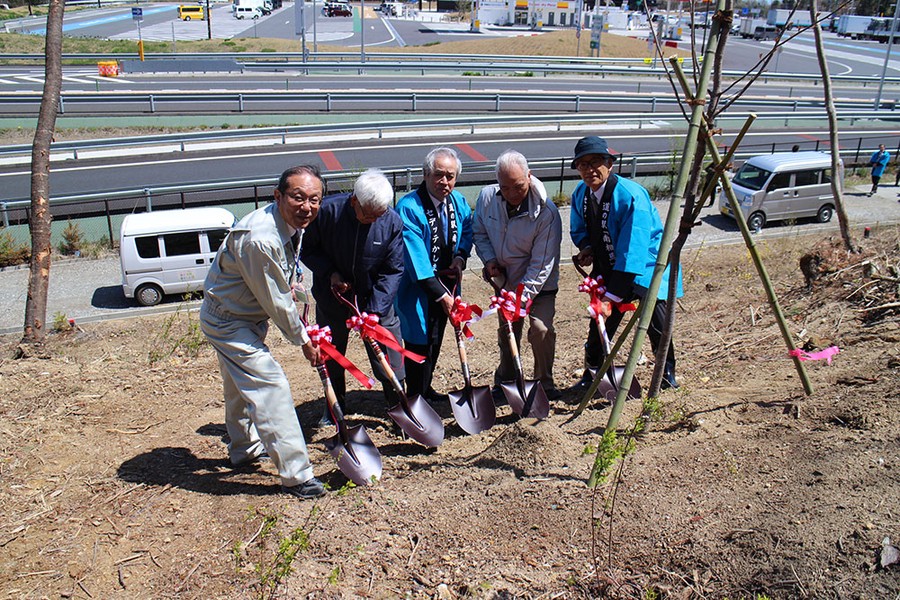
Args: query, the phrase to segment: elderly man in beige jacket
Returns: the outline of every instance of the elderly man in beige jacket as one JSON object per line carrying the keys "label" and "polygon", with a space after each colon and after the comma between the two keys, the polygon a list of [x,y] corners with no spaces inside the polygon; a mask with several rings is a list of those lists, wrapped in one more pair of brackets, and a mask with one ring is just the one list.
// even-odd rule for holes
{"label": "elderly man in beige jacket", "polygon": [[[521,283],[524,287],[523,297],[532,301],[529,317],[528,339],[533,351],[535,378],[540,381],[550,399],[559,398],[561,394],[554,384],[553,370],[556,336],[553,322],[558,284],[562,226],[558,209],[547,196],[544,185],[530,172],[526,158],[518,152],[510,150],[501,154],[496,163],[497,184],[483,187],[476,203],[473,231],[476,252],[484,264],[484,275],[501,280],[506,289],[513,290]],[[497,333],[502,361],[495,373],[495,384],[515,378],[514,363],[508,346],[506,325],[502,323]],[[513,324],[517,340],[521,340],[523,325],[521,320]],[[496,385],[494,398],[503,397]]]}

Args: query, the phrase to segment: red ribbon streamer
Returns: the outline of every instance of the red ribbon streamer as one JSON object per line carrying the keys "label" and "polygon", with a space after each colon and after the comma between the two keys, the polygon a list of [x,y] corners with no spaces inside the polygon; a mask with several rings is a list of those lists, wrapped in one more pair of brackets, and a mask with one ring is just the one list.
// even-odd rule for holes
{"label": "red ribbon streamer", "polygon": [[463,301],[460,296],[456,296],[449,317],[451,324],[456,328],[460,328],[465,336],[469,339],[475,338],[468,326],[469,321],[473,320],[473,315],[481,317],[483,313],[482,309],[476,304],[469,304]]}
{"label": "red ribbon streamer", "polygon": [[636,306],[632,303],[616,302],[609,299],[603,299],[607,291],[602,276],[598,276],[596,279],[589,277],[585,277],[578,287],[578,291],[590,294],[590,299],[588,310],[589,314],[596,320],[601,314],[608,316],[603,309],[603,304],[607,303],[622,313],[636,310]]}
{"label": "red ribbon streamer", "polygon": [[374,384],[374,380],[367,376],[348,359],[338,351],[332,343],[331,329],[328,326],[320,327],[314,324],[307,328],[307,332],[313,344],[319,347],[330,358],[336,362],[349,372],[364,386],[370,390]]}
{"label": "red ribbon streamer", "polygon": [[390,332],[380,325],[378,315],[361,312],[359,316],[351,316],[346,322],[348,329],[358,331],[364,339],[371,338],[387,347],[399,352],[402,356],[406,357],[418,363],[424,362],[425,357],[409,351],[402,347]]}
{"label": "red ribbon streamer", "polygon": [[523,307],[521,301],[524,285],[520,283],[517,287],[515,293],[501,288],[499,296],[492,296],[490,299],[490,308],[496,308],[508,322],[513,323],[525,317],[529,313],[532,302],[529,298]]}

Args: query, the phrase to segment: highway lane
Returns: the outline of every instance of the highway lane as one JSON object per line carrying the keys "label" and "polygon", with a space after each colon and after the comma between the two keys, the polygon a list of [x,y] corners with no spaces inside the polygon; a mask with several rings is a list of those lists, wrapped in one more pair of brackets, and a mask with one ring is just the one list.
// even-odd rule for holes
{"label": "highway lane", "polygon": [[[453,145],[458,149],[465,165],[493,160],[506,149],[515,148],[531,159],[569,156],[576,140],[584,135],[600,133],[606,137],[615,151],[627,156],[644,154],[679,153],[683,134],[674,124],[659,123],[653,126],[610,125],[559,132],[513,130],[493,135],[441,134],[414,137],[406,140],[322,141],[286,146],[267,146],[256,149],[221,149],[213,151],[125,158],[116,158],[114,149],[108,159],[72,160],[53,163],[50,178],[52,194],[59,196],[225,180],[246,180],[277,177],[284,169],[297,164],[309,163],[319,165],[325,173],[374,167],[387,168],[411,167],[414,174],[419,171],[422,158],[433,146],[444,144]],[[821,130],[767,131],[759,129],[750,133],[742,145],[743,152],[771,153],[774,144],[785,152],[796,143],[804,150],[827,147],[827,133]],[[0,168],[1,200],[27,199],[30,194],[30,173],[27,166]],[[882,142],[894,148],[900,130],[893,128],[866,133],[864,147],[871,148]],[[857,141],[854,134],[843,132],[842,139],[845,148],[856,148]],[[730,144],[731,134],[721,137],[721,143]]]}

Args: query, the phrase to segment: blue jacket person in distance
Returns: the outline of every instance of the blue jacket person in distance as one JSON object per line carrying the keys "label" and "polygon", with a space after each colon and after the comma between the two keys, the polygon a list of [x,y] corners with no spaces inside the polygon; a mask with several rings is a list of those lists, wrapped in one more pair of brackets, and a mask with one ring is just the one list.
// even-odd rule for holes
{"label": "blue jacket person in distance", "polygon": [[[610,151],[605,140],[594,135],[578,140],[571,167],[578,170],[582,181],[573,192],[570,219],[571,240],[580,250],[574,259],[583,267],[592,266],[591,277],[603,276],[607,289],[607,297],[614,302],[628,302],[645,296],[653,274],[663,230],[658,211],[651,201],[647,190],[637,183],[613,174],[611,170],[616,158]],[[593,379],[593,374],[606,358],[595,324],[591,323],[585,348],[586,369],[580,385],[588,387]],[[651,344],[656,352],[665,322],[667,289],[670,271],[667,267],[649,328]],[[678,388],[675,372],[676,362],[674,344],[670,342],[667,352],[662,388]],[[624,315],[614,309],[605,322],[609,335],[613,336]],[[682,295],[681,276],[679,271],[677,294]]]}
{"label": "blue jacket person in distance", "polygon": [[[334,297],[332,288],[350,298],[355,297],[361,311],[379,316],[379,323],[400,340],[400,326],[393,305],[404,269],[403,249],[400,217],[391,209],[394,198],[394,188],[380,171],[371,168],[357,179],[352,193],[329,196],[323,202],[317,218],[308,228],[304,237],[301,251],[302,261],[313,273],[313,295],[316,301],[316,319],[318,325],[331,327],[333,345],[342,353],[346,352],[349,333],[345,322],[351,315],[350,310]],[[382,383],[388,406],[394,406],[399,400],[391,383],[390,374],[385,372],[368,345],[366,346],[374,376]],[[344,368],[329,359],[326,364],[336,394],[343,411],[346,386]],[[394,372],[402,382],[405,376],[400,353],[383,347]],[[326,406],[322,424],[330,423]]]}
{"label": "blue jacket person in distance", "polygon": [[877,190],[879,182],[890,160],[890,155],[885,149],[885,144],[879,144],[879,150],[872,154],[868,165],[872,167],[871,177],[872,183],[872,188],[868,195],[872,196]]}
{"label": "blue jacket person in distance", "polygon": [[[423,182],[417,190],[405,196],[398,202],[396,210],[402,220],[405,268],[396,302],[405,348],[426,357],[422,364],[406,359],[407,391],[410,396],[420,395],[433,401],[444,400],[445,396],[434,391],[431,386],[433,370],[437,362],[448,317],[453,305],[452,291],[460,280],[473,245],[472,212],[464,197],[453,189],[463,166],[455,150],[447,147],[433,149],[427,156],[423,165]],[[438,272],[452,270],[456,276],[438,276]]]}

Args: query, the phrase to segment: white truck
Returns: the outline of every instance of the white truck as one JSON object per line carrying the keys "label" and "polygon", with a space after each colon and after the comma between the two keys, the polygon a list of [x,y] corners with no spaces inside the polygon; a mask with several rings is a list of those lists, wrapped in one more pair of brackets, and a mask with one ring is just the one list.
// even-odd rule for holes
{"label": "white truck", "polygon": [[872,20],[872,16],[841,15],[838,20],[837,29],[837,35],[841,37],[849,37],[856,40],[860,35],[865,33]]}
{"label": "white truck", "polygon": [[772,9],[768,11],[767,20],[767,24],[782,29],[790,29],[794,27],[805,27],[811,25],[809,11],[801,9],[793,11],[785,9]]}
{"label": "white truck", "polygon": [[760,26],[764,26],[767,24],[765,19],[757,18],[749,18],[745,17],[741,19],[740,26],[740,34],[741,38],[748,39],[753,38],[756,28]]}

